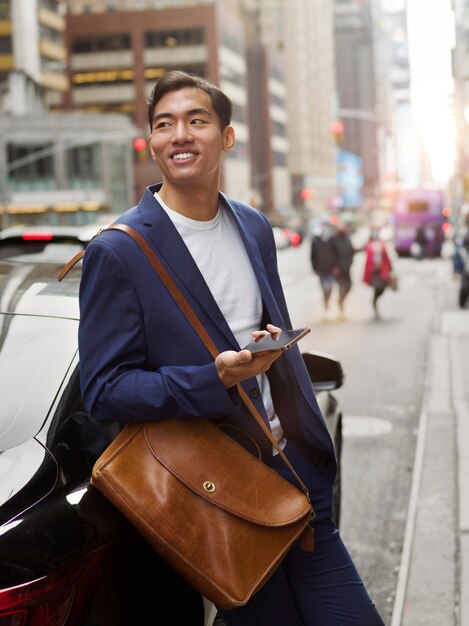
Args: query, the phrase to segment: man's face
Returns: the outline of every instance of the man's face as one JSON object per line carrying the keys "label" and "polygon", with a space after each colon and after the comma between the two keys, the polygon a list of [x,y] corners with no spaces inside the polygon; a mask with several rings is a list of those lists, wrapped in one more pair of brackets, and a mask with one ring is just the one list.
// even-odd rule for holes
{"label": "man's face", "polygon": [[231,150],[234,146],[234,131],[230,125],[221,131],[219,118],[212,106],[210,96],[199,88],[185,88],[168,93],[162,97],[155,107],[150,145],[152,155],[160,167],[164,177],[164,182],[177,185],[215,184],[217,187],[223,153]]}

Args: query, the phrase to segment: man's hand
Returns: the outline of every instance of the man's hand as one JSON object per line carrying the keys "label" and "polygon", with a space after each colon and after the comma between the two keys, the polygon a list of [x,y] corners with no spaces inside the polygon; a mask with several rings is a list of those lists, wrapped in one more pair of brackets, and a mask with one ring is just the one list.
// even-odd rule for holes
{"label": "man's hand", "polygon": [[[275,360],[283,353],[279,350],[260,353],[253,355],[249,350],[242,350],[238,352],[232,351],[226,351],[219,354],[215,361],[218,374],[225,388],[229,388],[242,381],[267,371]],[[266,330],[256,331],[252,333],[253,338],[257,340],[264,336],[270,334],[274,335],[282,331],[278,327],[268,324]]]}

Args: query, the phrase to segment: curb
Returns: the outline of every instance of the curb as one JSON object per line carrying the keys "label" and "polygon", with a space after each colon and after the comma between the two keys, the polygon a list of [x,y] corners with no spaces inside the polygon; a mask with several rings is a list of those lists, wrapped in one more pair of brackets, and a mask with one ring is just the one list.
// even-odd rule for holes
{"label": "curb", "polygon": [[440,328],[429,339],[428,366],[426,371],[422,413],[420,417],[409,506],[391,626],[469,626],[469,391],[469,367],[463,367],[469,356],[469,311],[452,311],[442,313]]}

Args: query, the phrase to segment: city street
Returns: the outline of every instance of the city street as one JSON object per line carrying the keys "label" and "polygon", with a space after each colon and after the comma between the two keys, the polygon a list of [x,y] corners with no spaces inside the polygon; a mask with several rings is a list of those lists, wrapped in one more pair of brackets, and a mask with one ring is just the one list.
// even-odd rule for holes
{"label": "city street", "polygon": [[457,285],[453,278],[451,262],[441,259],[418,261],[411,259],[394,259],[395,269],[399,279],[398,292],[386,291],[380,302],[381,319],[375,319],[371,305],[371,289],[361,281],[364,259],[361,253],[356,254],[353,267],[354,284],[341,318],[334,295],[332,311],[325,315],[318,278],[312,273],[309,258],[309,240],[299,248],[279,251],[279,264],[294,327],[309,325],[312,331],[301,343],[301,351],[316,350],[330,353],[339,358],[345,371],[345,386],[336,392],[344,411],[344,441],[342,463],[342,534],[362,576],[386,623],[390,625],[405,535],[419,422],[424,392],[429,340],[432,330],[437,329],[442,311],[457,309]]}
{"label": "city street", "polygon": [[[342,537],[386,626],[469,626],[469,164],[469,0],[112,0],[0,0],[0,398],[0,624],[77,624],[100,626],[222,626],[222,602],[203,586],[214,577],[203,569],[212,560],[225,578],[234,560],[223,539],[202,538],[195,515],[181,514],[181,546],[172,551],[163,531],[165,514],[151,521],[160,545],[148,551],[150,524],[137,531],[135,507],[119,506],[94,482],[95,461],[124,424],[204,416],[222,418],[247,448],[267,446],[260,430],[234,405],[230,388],[257,375],[259,384],[245,387],[253,404],[271,419],[272,434],[327,451],[327,432],[310,432],[311,386],[305,377],[293,392],[292,380],[303,370],[301,356],[274,372],[271,395],[261,379],[269,357],[245,364],[226,354],[210,365],[206,357],[246,343],[268,311],[285,311],[277,274],[270,274],[275,249],[293,329],[310,327],[298,345],[301,352],[327,354],[341,362],[344,381],[335,361],[314,356],[305,360],[322,410],[341,462],[333,499]],[[302,559],[292,559],[287,584],[269,588],[230,620],[262,626],[288,626],[291,621],[327,626],[338,620],[370,626],[367,609],[342,585],[334,554],[316,552],[320,587],[332,572],[335,582],[325,595],[304,588]],[[195,311],[205,332],[196,336],[181,300],[114,228],[88,248],[83,264],[75,262],[96,234],[118,219],[143,237]],[[193,489],[231,513],[237,510],[216,487],[210,475]],[[352,288],[344,302],[336,283],[326,311],[319,275],[327,291],[337,274],[345,287],[351,262]],[[318,511],[323,494],[330,494],[330,480],[312,486]],[[243,495],[239,516],[254,520]],[[157,457],[148,449],[135,457],[140,464]],[[167,529],[179,529],[172,505]],[[207,351],[200,339],[206,333],[216,347]],[[242,593],[229,599],[236,606],[249,601]],[[209,546],[222,546],[225,563]],[[324,455],[310,454],[320,469]],[[162,461],[181,480],[179,470]],[[155,491],[166,481],[152,480]]]}

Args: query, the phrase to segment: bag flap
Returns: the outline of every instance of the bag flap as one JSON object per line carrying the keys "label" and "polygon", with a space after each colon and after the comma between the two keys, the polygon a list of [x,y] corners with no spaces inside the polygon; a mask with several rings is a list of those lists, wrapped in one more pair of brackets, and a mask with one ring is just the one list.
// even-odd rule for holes
{"label": "bag flap", "polygon": [[281,526],[293,523],[310,514],[312,508],[304,493],[281,477],[273,470],[252,455],[208,419],[202,418],[187,418],[145,423],[145,437],[152,454],[175,476],[197,494],[217,506],[248,521],[265,526]]}

